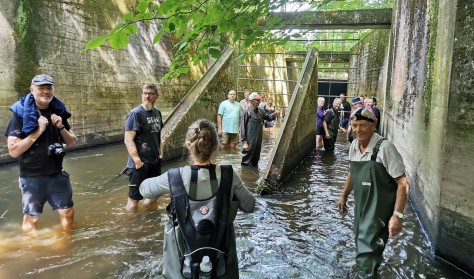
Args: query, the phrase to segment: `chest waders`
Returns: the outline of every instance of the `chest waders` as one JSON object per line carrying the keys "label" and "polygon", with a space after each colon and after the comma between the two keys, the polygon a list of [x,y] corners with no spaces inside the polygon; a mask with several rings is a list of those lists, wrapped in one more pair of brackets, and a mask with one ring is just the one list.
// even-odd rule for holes
{"label": "chest waders", "polygon": [[363,162],[350,161],[350,166],[351,182],[354,193],[355,204],[354,213],[355,225],[354,229],[355,233],[357,255],[356,260],[357,267],[366,274],[373,275],[376,271],[383,259],[382,255],[388,238],[388,222],[393,214],[396,197],[397,185],[395,181],[388,173],[383,164],[376,162],[376,158],[380,145],[385,138],[377,142],[370,161],[361,161]]}
{"label": "chest waders", "polygon": [[243,156],[242,161],[243,164],[252,165],[257,165],[260,157],[261,150],[262,144],[263,122],[262,118],[249,118],[247,126],[247,140],[249,147],[249,151]]}
{"label": "chest waders", "polygon": [[[196,200],[197,184],[198,166],[191,166],[192,176],[188,197],[178,168],[168,170],[168,176],[172,201],[170,210],[175,224],[179,224],[179,230],[175,229],[175,235],[178,254],[181,265],[181,270],[186,273],[183,269],[183,265],[185,260],[189,261],[190,271],[184,276],[188,278],[199,278],[200,269],[199,264],[204,256],[208,256],[212,264],[212,278],[216,278],[219,270],[225,273],[225,262],[227,255],[227,251],[229,244],[229,224],[228,219],[233,172],[232,166],[222,166],[221,167],[221,181],[218,188],[215,170],[215,166],[209,167],[211,184],[213,195],[211,198],[203,200]],[[183,251],[182,250],[179,243],[182,243]],[[220,258],[223,262],[219,261]]]}

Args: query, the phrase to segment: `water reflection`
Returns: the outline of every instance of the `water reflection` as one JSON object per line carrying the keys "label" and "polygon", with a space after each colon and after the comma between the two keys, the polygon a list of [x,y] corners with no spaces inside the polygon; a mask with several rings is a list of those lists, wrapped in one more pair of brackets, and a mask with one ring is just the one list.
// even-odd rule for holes
{"label": "water reflection", "polygon": [[[64,234],[60,227],[57,214],[47,204],[39,224],[39,230],[33,235],[21,234],[21,199],[17,181],[18,167],[11,165],[0,167],[0,273],[1,278],[157,278],[161,272],[163,228],[166,221],[165,209],[170,197],[161,198],[156,208],[148,210],[140,208],[136,214],[129,214],[124,209],[127,197],[127,178],[117,174],[125,167],[126,151],[122,143],[68,154],[65,161],[65,169],[70,173],[74,191],[77,228],[71,235]],[[257,198],[258,206],[254,214],[239,214],[235,222],[241,278],[351,278],[350,271],[354,263],[354,243],[352,231],[352,211],[343,217],[337,212],[336,205],[348,169],[346,144],[338,142],[335,153],[313,152],[284,184],[283,189],[267,196]],[[411,207],[407,206],[403,232],[390,241],[385,253],[386,260],[381,267],[381,278],[467,278],[465,274],[432,257],[429,244],[424,240],[421,229]],[[256,182],[266,165],[277,129],[271,133],[265,132],[264,151],[259,167],[240,167],[240,153],[221,152],[214,161],[218,163],[232,164],[239,172],[247,187],[256,188]],[[164,169],[185,164],[184,162],[167,163]],[[347,204],[353,209],[352,197]]]}

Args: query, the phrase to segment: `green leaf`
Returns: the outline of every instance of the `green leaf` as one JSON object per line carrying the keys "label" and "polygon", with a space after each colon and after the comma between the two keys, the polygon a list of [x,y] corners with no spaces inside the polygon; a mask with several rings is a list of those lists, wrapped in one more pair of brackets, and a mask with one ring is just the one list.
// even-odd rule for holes
{"label": "green leaf", "polygon": [[254,31],[255,30],[251,29],[246,28],[248,29],[243,29],[242,31],[243,35],[248,36],[252,35]]}
{"label": "green leaf", "polygon": [[172,32],[175,30],[175,24],[172,22],[170,22],[168,26],[169,31]]}
{"label": "green leaf", "polygon": [[250,36],[246,38],[244,42],[244,47],[248,47],[253,44],[255,40],[255,36]]}
{"label": "green leaf", "polygon": [[108,38],[108,36],[100,36],[102,37],[95,38],[91,40],[87,43],[83,49],[83,51],[85,51],[96,48],[100,47],[101,45],[105,43],[105,42]]}
{"label": "green leaf", "polygon": [[123,48],[128,45],[129,41],[129,36],[123,33],[118,33],[113,35],[112,35],[109,40],[109,42],[110,46],[116,50],[122,49]]}
{"label": "green leaf", "polygon": [[164,32],[163,28],[160,32],[159,30],[159,33],[155,36],[153,40],[153,44],[155,44],[160,41],[160,40],[162,37],[164,33]]}
{"label": "green leaf", "polygon": [[209,51],[210,56],[215,59],[216,59],[220,58],[221,54],[220,50],[219,50],[215,48],[210,48]]}
{"label": "green leaf", "polygon": [[137,29],[137,28],[136,24],[131,24],[127,26],[121,31],[128,35],[136,35]]}
{"label": "green leaf", "polygon": [[149,2],[147,0],[143,0],[141,1],[140,1],[136,8],[137,11],[141,13],[144,13],[148,7]]}
{"label": "green leaf", "polygon": [[133,14],[134,13],[130,12],[125,14],[122,16],[122,21],[129,21],[133,20]]}

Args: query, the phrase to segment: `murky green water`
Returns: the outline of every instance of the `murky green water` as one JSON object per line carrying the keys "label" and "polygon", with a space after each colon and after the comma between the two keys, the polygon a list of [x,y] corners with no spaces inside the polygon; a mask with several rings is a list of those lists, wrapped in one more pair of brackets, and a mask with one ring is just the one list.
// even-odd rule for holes
{"label": "murky green water", "polygon": [[[158,278],[161,271],[163,227],[166,221],[165,207],[169,199],[161,198],[157,207],[149,211],[139,210],[137,214],[129,214],[124,209],[127,197],[127,177],[116,175],[125,167],[126,151],[124,144],[118,144],[67,154],[64,167],[70,174],[73,185],[77,228],[71,235],[64,234],[59,227],[58,215],[47,204],[40,220],[38,232],[34,236],[21,234],[21,198],[17,180],[18,168],[12,165],[0,167],[0,278]],[[258,206],[256,212],[251,214],[239,214],[235,223],[238,245],[241,278],[350,278],[354,259],[354,244],[352,232],[352,213],[341,217],[336,208],[336,203],[343,186],[348,165],[346,161],[347,145],[339,142],[334,155],[316,151],[308,157],[285,183],[282,190],[269,196],[257,197]],[[407,206],[403,232],[389,242],[385,255],[386,260],[380,269],[380,278],[469,278],[466,274],[433,257],[413,210]],[[239,171],[247,187],[255,188],[260,169],[240,166],[240,154],[227,152],[218,154],[214,161],[218,163],[230,163]],[[264,170],[275,132],[266,133],[265,148],[259,168]],[[165,164],[164,169],[184,164],[184,161]],[[354,204],[349,200],[349,208]]]}

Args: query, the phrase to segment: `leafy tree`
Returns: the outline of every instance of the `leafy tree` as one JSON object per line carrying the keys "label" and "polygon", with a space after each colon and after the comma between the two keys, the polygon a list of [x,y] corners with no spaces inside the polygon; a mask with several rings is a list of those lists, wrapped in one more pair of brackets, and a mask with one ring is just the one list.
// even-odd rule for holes
{"label": "leafy tree", "polygon": [[221,54],[220,48],[225,44],[221,41],[221,36],[228,35],[235,45],[240,40],[244,56],[255,51],[266,44],[275,44],[280,45],[286,43],[292,37],[299,37],[299,34],[288,35],[282,38],[275,35],[270,29],[277,26],[282,21],[274,17],[270,21],[266,20],[264,28],[261,24],[266,16],[272,11],[280,8],[285,4],[286,0],[166,0],[162,1],[140,0],[134,10],[123,15],[120,22],[107,34],[90,40],[83,49],[88,50],[102,46],[107,42],[113,49],[118,50],[128,45],[130,37],[136,35],[137,29],[137,23],[146,22],[152,22],[158,24],[159,32],[154,38],[153,43],[157,43],[165,33],[173,35],[178,42],[175,46],[175,55],[172,61],[171,70],[163,79],[189,72],[189,62],[196,63],[207,61],[210,57],[218,59]]}
{"label": "leafy tree", "polygon": [[[116,50],[122,49],[129,44],[130,37],[137,34],[137,24],[144,23],[157,24],[159,32],[154,38],[153,43],[157,43],[166,34],[173,36],[177,42],[174,48],[174,57],[170,66],[171,70],[162,78],[165,79],[189,72],[190,63],[197,63],[206,61],[211,57],[216,59],[221,56],[221,49],[225,44],[223,38],[227,38],[236,46],[239,42],[241,59],[256,52],[264,46],[277,45],[285,45],[293,39],[301,38],[306,36],[306,31],[286,32],[275,31],[282,23],[282,19],[270,13],[283,9],[288,5],[294,3],[313,7],[318,10],[371,8],[372,7],[385,7],[391,4],[394,0],[259,0],[138,0],[134,10],[123,15],[120,21],[109,33],[89,41],[84,48],[85,51],[99,47],[107,43]],[[292,44],[291,49],[299,48]]]}

